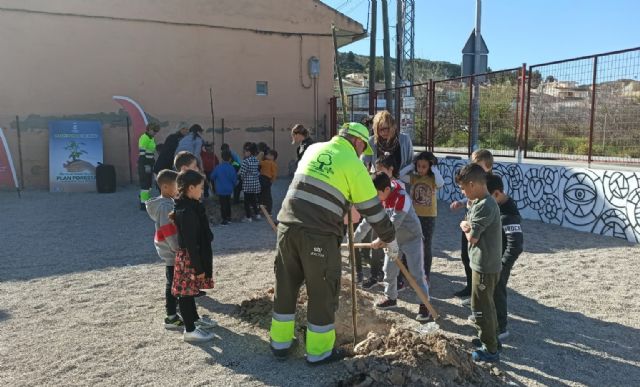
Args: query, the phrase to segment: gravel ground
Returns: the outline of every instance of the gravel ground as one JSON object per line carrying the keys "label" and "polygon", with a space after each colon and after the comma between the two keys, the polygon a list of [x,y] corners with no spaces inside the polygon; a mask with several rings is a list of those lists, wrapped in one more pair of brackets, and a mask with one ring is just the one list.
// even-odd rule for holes
{"label": "gravel ground", "polygon": [[[44,192],[25,192],[20,200],[14,194],[0,192],[0,379],[9,385],[306,385],[329,385],[346,374],[342,363],[313,369],[298,358],[282,363],[274,361],[268,349],[268,331],[239,319],[236,305],[273,285],[274,235],[264,221],[214,228],[216,288],[199,300],[199,311],[219,321],[214,343],[200,346],[183,344],[180,334],[162,328],[164,271],[152,245],[153,224],[145,213],[137,210],[136,191],[130,187],[113,194],[51,194]],[[635,385],[640,378],[640,304],[637,293],[639,247],[618,239],[594,235],[532,221],[524,221],[526,251],[515,265],[510,282],[510,337],[506,340],[500,368],[520,383],[527,385]],[[438,323],[447,334],[470,339],[475,329],[466,319],[470,311],[449,297],[462,285],[463,273],[459,257],[459,214],[452,214],[442,202],[435,236],[432,287],[435,307],[445,316]],[[415,294],[404,291],[400,309],[390,313],[400,325],[408,325],[415,312]],[[274,187],[274,198],[282,198],[288,182],[281,180]]]}

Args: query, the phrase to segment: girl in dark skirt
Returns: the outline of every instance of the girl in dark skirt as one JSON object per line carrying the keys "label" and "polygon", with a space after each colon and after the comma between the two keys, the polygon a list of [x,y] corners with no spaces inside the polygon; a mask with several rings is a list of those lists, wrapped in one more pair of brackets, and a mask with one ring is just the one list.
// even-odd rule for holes
{"label": "girl in dark skirt", "polygon": [[198,295],[200,289],[213,289],[212,268],[212,247],[213,235],[210,229],[204,207],[200,202],[203,191],[205,177],[197,171],[187,170],[177,176],[178,197],[175,201],[174,211],[168,216],[177,226],[179,249],[176,256],[172,294],[177,297],[185,327],[183,339],[188,342],[195,342],[213,340],[213,334],[205,330],[217,326],[216,322],[207,318],[201,318],[197,312],[194,296]]}

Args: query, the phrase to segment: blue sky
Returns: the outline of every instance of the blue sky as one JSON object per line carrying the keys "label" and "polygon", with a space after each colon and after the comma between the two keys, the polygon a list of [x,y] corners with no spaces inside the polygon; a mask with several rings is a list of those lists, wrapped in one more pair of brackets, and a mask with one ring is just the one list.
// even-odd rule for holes
{"label": "blue sky", "polygon": [[[483,0],[482,5],[482,34],[489,49],[489,66],[494,70],[521,66],[523,62],[534,64],[640,46],[640,0]],[[472,31],[475,21],[475,0],[416,0],[415,54],[417,58],[448,61],[454,63],[461,63],[461,49]],[[366,26],[369,9],[369,0],[322,0],[322,1]],[[341,51],[350,51],[365,55],[369,55],[369,38],[344,47]],[[394,57],[395,22],[396,0],[389,0],[391,51]],[[381,0],[378,0],[378,20],[377,55],[382,56]]]}

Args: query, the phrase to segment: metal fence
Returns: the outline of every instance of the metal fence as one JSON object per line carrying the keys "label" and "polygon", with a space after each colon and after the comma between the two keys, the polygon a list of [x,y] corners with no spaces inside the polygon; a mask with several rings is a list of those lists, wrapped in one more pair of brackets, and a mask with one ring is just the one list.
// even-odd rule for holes
{"label": "metal fence", "polygon": [[347,95],[347,105],[343,106],[341,97],[335,97],[330,100],[332,121],[330,125],[334,129],[331,134],[335,134],[335,129],[343,123],[345,111],[348,122],[361,122],[369,116],[383,110],[389,110],[393,112],[395,117],[399,117],[398,124],[400,131],[407,134],[412,138],[414,145],[423,146],[427,145],[427,137],[430,102],[429,84],[425,83],[385,90],[378,90],[371,96],[369,92],[362,92]]}
{"label": "metal fence", "polygon": [[[640,47],[630,49],[534,65],[477,75],[479,82],[479,147],[489,149],[497,156],[514,157],[522,150],[525,158],[557,159],[626,164],[640,164]],[[371,98],[367,92],[347,95],[347,120],[359,121],[370,112],[386,109],[398,117],[401,131],[411,134],[415,145],[423,145],[433,151],[451,153],[470,154],[472,118],[471,109],[474,76],[468,76],[385,90],[377,90]],[[332,134],[341,122],[341,98],[332,98]]]}
{"label": "metal fence", "polygon": [[631,49],[531,66],[529,70],[528,107],[525,152],[526,157],[537,157],[559,159],[572,159],[602,162],[627,163],[640,163],[640,48]]}

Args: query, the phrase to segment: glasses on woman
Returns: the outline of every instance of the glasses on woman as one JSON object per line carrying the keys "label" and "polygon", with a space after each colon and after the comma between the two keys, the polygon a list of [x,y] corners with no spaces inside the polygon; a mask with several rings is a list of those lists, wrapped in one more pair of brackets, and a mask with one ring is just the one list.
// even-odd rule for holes
{"label": "glasses on woman", "polygon": [[378,128],[378,132],[386,132],[390,130],[390,127],[388,126],[383,126],[385,127],[380,127]]}

